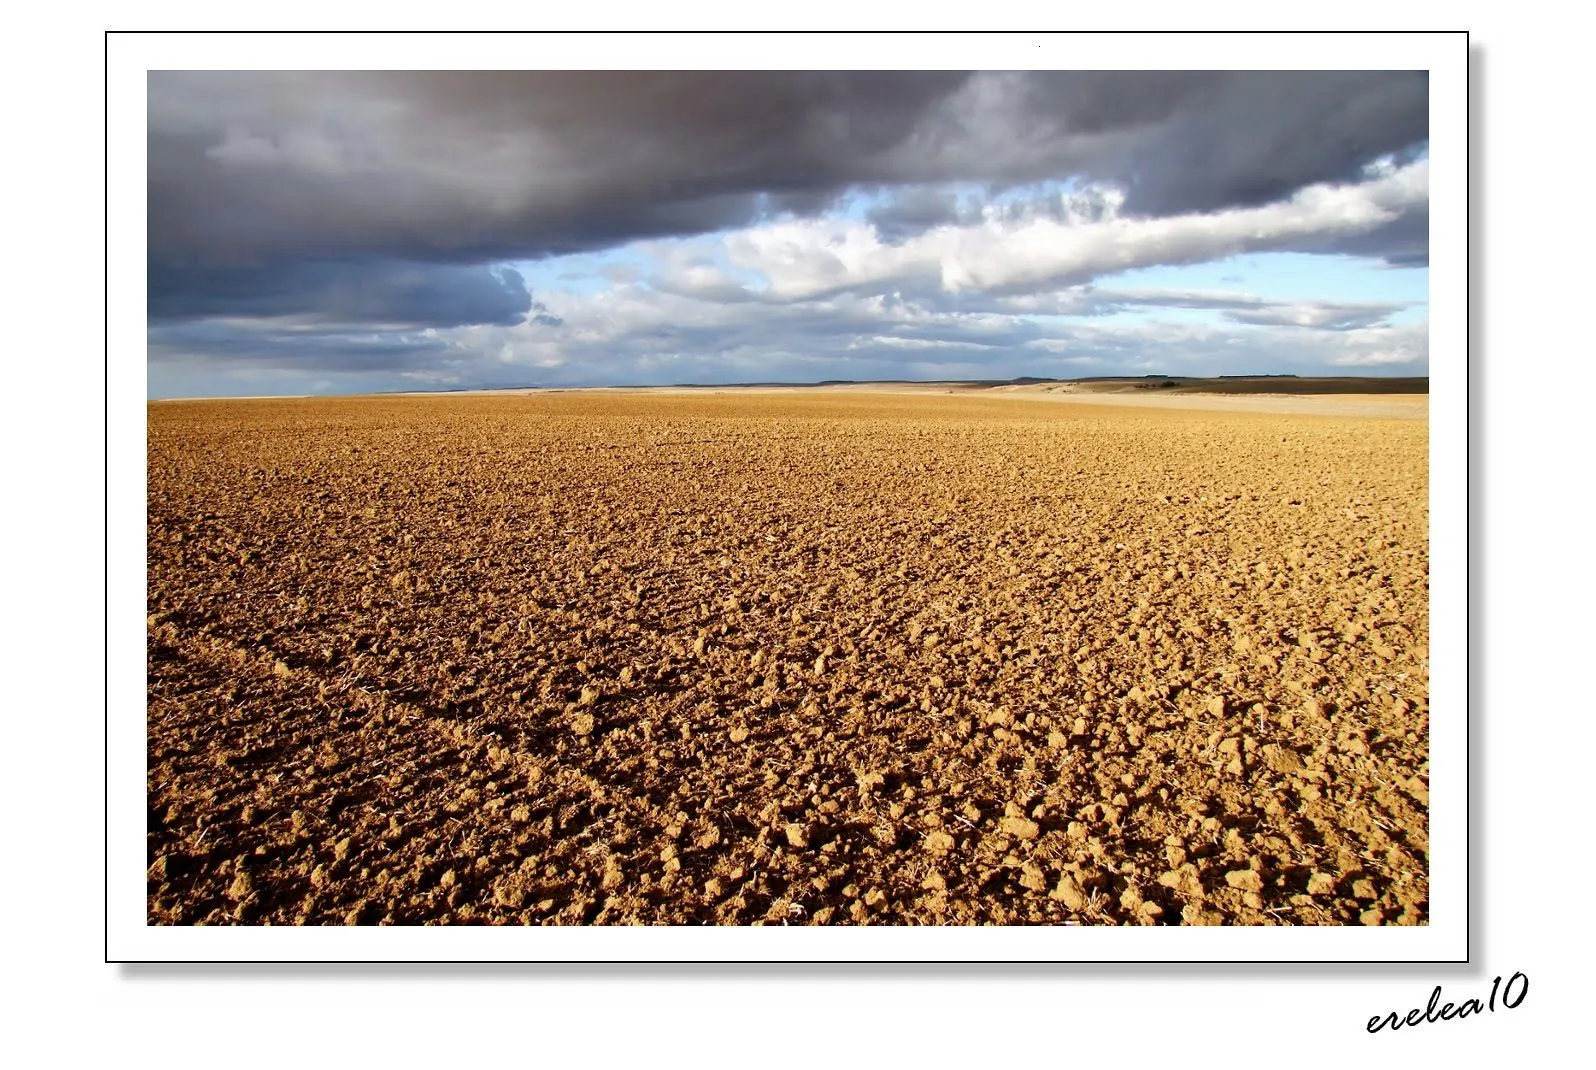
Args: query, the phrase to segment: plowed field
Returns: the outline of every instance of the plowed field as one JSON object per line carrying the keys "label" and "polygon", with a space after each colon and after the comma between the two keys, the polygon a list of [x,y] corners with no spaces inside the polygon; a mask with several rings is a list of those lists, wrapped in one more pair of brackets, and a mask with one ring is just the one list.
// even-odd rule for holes
{"label": "plowed field", "polygon": [[832,392],[596,393],[157,403],[148,408],[148,919],[153,923],[1415,924],[1427,921],[1428,594],[1427,420],[1118,407],[1008,398]]}

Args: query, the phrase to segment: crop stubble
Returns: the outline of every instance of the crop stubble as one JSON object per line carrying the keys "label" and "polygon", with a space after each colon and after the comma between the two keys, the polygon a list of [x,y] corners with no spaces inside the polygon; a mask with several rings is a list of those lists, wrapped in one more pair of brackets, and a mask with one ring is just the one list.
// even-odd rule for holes
{"label": "crop stubble", "polygon": [[806,923],[1413,924],[1427,921],[1428,617],[1426,421],[1121,409],[966,397],[727,392],[152,403],[149,408],[148,915],[151,923]]}

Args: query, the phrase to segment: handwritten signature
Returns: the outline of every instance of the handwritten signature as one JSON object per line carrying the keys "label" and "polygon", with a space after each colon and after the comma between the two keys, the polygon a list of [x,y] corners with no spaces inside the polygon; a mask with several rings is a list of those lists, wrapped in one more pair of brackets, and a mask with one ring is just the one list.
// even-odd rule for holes
{"label": "handwritten signature", "polygon": [[1370,1017],[1366,1027],[1372,1035],[1387,1027],[1394,1031],[1405,1026],[1412,1026],[1427,1022],[1458,1020],[1474,1015],[1496,1011],[1499,989],[1503,1008],[1516,1009],[1522,1004],[1527,995],[1529,984],[1527,976],[1521,972],[1514,972],[1504,986],[1500,975],[1494,979],[1488,1001],[1484,1004],[1477,998],[1470,998],[1459,1004],[1448,1002],[1441,1005],[1442,987],[1438,984],[1432,992],[1426,1009],[1415,1008],[1402,1017],[1395,1011],[1383,1016]]}

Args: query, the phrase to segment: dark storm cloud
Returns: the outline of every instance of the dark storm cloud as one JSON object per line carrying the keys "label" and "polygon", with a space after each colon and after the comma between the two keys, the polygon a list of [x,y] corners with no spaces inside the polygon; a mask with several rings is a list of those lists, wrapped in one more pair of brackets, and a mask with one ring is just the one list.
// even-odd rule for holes
{"label": "dark storm cloud", "polygon": [[445,340],[422,332],[321,329],[286,331],[267,328],[255,329],[223,323],[196,321],[151,326],[148,345],[153,359],[178,362],[222,362],[252,365],[264,368],[293,368],[327,372],[400,372],[433,367],[450,356],[450,346]]}
{"label": "dark storm cloud", "polygon": [[823,73],[382,72],[334,73],[156,73],[150,77],[150,230],[153,255],[227,259],[357,253],[450,257],[548,254],[595,248],[639,237],[695,233],[751,219],[762,209],[816,209],[850,183],[869,176],[884,153],[905,139],[925,114],[968,79],[963,74]]}
{"label": "dark storm cloud", "polygon": [[899,242],[938,226],[969,221],[975,214],[962,204],[954,191],[939,187],[915,186],[889,197],[866,213],[866,220],[875,226],[883,241]]}
{"label": "dark storm cloud", "polygon": [[1422,143],[1427,135],[1427,82],[1424,72],[1041,72],[1026,74],[861,73],[348,72],[344,73],[152,72],[149,83],[149,195],[151,256],[158,262],[213,264],[364,255],[467,261],[591,250],[641,237],[690,234],[744,223],[773,211],[814,212],[850,187],[978,181],[994,189],[1074,175],[1119,184],[1130,212],[1161,214],[1255,204],[1279,198],[1308,183],[1350,178],[1371,159]]}
{"label": "dark storm cloud", "polygon": [[1340,237],[1334,240],[1308,240],[1299,242],[1297,251],[1313,253],[1335,253],[1379,259],[1394,267],[1427,267],[1429,262],[1429,212],[1426,204],[1400,216],[1392,222],[1365,233]]}
{"label": "dark storm cloud", "polygon": [[153,262],[149,270],[148,312],[152,321],[214,317],[294,317],[320,323],[349,324],[369,323],[419,327],[442,327],[472,324],[513,324],[521,322],[534,304],[521,276],[513,270],[472,265],[360,260],[276,262],[254,267],[192,267]]}
{"label": "dark storm cloud", "polygon": [[1135,146],[1101,178],[1127,181],[1126,211],[1158,215],[1264,204],[1285,197],[1306,184],[1355,180],[1368,162],[1386,154],[1409,159],[1428,138],[1428,81],[1426,72],[1242,72],[1183,87],[1158,86],[1168,101],[1168,121],[1159,125],[1156,135]]}

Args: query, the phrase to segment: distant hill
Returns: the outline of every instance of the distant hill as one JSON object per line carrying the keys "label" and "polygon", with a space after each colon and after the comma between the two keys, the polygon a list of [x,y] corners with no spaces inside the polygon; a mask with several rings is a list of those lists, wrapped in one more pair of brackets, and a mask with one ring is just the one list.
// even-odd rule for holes
{"label": "distant hill", "polygon": [[1084,392],[1111,392],[1156,389],[1177,393],[1238,394],[1428,394],[1428,376],[1406,377],[1351,376],[1327,377],[1305,377],[1292,374],[1228,375],[1211,378],[1172,376],[1149,376],[1138,378],[1104,377],[1071,381],[1072,389]]}
{"label": "distant hill", "polygon": [[1428,394],[1428,376],[1394,377],[1365,376],[1305,377],[1290,373],[1250,375],[1226,375],[1208,378],[1152,374],[1139,377],[1090,377],[1059,379],[1029,376],[1003,380],[881,380],[877,381],[831,380],[809,383],[673,384],[681,389],[892,387],[940,388],[967,391],[1024,388],[1039,388],[1045,392],[1102,393],[1154,390],[1190,394]]}
{"label": "distant hill", "polygon": [[[1155,390],[1172,394],[1276,394],[1301,395],[1350,394],[1428,394],[1428,376],[1402,377],[1359,376],[1307,377],[1289,373],[1203,377],[1172,376],[1155,373],[1136,377],[1122,376],[1059,379],[1030,376],[998,380],[826,380],[815,382],[676,383],[665,389],[724,390],[749,389],[905,389],[973,392],[993,390],[1055,393],[1111,393]],[[442,388],[432,391],[399,390],[380,392],[396,394],[435,393],[486,393],[500,391],[609,389],[659,389],[657,385],[586,387],[578,385],[545,386],[525,385]]]}

